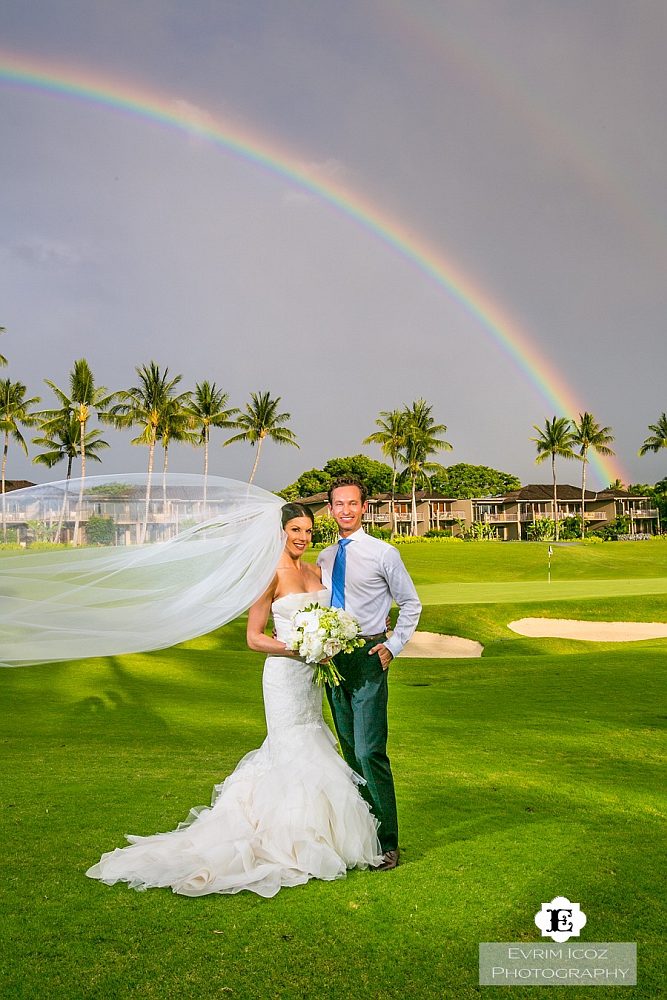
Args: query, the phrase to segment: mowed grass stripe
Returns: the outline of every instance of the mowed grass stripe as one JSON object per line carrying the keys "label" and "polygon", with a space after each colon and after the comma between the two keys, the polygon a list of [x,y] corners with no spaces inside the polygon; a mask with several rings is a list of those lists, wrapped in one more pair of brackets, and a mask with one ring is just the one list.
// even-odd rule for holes
{"label": "mowed grass stripe", "polygon": [[441,604],[448,605],[487,603],[495,604],[540,601],[583,600],[612,597],[637,597],[659,594],[667,594],[667,577],[633,579],[593,579],[538,581],[484,582],[449,582],[422,584],[417,587],[420,598],[425,605]]}

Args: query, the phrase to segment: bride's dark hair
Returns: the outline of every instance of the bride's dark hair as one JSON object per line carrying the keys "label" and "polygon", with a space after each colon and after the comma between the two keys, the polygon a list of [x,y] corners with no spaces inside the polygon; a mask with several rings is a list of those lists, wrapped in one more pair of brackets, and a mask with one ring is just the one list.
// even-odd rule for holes
{"label": "bride's dark hair", "polygon": [[297,502],[291,502],[284,505],[281,510],[281,520],[282,526],[284,529],[288,522],[296,518],[303,517],[308,517],[311,521],[311,523],[314,527],[314,516],[311,510],[302,504]]}

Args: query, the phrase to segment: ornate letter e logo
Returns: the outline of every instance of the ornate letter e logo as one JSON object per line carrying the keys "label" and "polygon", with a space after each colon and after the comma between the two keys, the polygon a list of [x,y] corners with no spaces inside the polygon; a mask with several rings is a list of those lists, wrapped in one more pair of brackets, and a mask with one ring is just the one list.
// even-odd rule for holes
{"label": "ornate letter e logo", "polygon": [[543,903],[540,910],[535,916],[535,923],[542,933],[542,937],[550,937],[555,941],[560,943],[568,941],[570,937],[574,936],[578,937],[587,919],[579,904],[570,902],[567,897],[557,896],[549,903]]}

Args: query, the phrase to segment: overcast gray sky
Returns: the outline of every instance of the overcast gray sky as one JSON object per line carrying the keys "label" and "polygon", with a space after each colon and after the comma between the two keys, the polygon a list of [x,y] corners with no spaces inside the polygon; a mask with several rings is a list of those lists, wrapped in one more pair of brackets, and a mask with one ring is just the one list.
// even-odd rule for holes
{"label": "overcast gray sky", "polygon": [[[613,470],[634,482],[653,482],[667,474],[666,453],[639,459],[637,449],[667,405],[667,236],[665,94],[667,90],[667,4],[655,0],[208,0],[4,0],[0,7],[0,53],[53,69],[65,78],[107,79],[114,88],[151,96],[229,131],[253,133],[268,150],[283,150],[322,181],[342,186],[446,260],[532,344],[572,399],[614,429],[618,457]],[[135,384],[134,366],[152,360],[183,376],[183,387],[212,378],[241,406],[256,389],[281,396],[302,450],[265,445],[257,483],[276,490],[331,456],[358,453],[379,412],[425,396],[454,447],[444,461],[489,464],[531,482],[548,481],[549,469],[535,466],[532,426],[555,414],[556,406],[487,327],[415,263],[322,198],[308,194],[296,183],[206,140],[117,109],[0,80],[0,324],[8,328],[0,347],[11,363],[0,375],[21,380],[51,404],[45,376],[64,386],[73,360],[86,356],[100,382],[113,389]],[[129,434],[105,430],[112,447],[91,473],[144,469],[147,452],[129,444]],[[223,434],[212,437],[211,472],[247,478],[254,454],[249,445],[222,446]],[[65,473],[33,465],[11,445],[8,477],[42,481]],[[202,452],[174,447],[173,470],[201,471]],[[578,482],[579,468],[560,463],[560,481]],[[591,485],[607,485],[602,472],[591,469]]]}

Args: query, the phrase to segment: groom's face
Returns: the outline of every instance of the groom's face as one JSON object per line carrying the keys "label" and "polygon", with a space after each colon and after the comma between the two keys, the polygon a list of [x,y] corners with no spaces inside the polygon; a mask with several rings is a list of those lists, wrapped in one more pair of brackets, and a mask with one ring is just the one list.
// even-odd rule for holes
{"label": "groom's face", "polygon": [[367,503],[362,503],[360,489],[356,486],[341,486],[333,491],[330,507],[330,511],[338,526],[342,537],[346,537],[356,531],[361,527],[363,515],[367,508]]}

